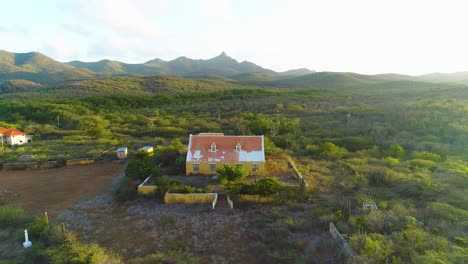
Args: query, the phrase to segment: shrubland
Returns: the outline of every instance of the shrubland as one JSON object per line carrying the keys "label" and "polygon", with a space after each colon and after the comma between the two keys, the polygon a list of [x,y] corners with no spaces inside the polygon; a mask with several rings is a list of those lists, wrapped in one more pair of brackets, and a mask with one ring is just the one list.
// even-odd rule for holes
{"label": "shrubland", "polygon": [[[178,79],[161,81],[162,88],[154,91],[144,84],[135,84],[135,80],[123,78],[94,84],[92,80],[62,89],[52,89],[4,95],[0,101],[0,126],[17,127],[35,136],[34,143],[19,147],[5,147],[0,152],[1,161],[13,161],[23,154],[34,154],[37,159],[46,160],[73,157],[99,157],[105,151],[118,146],[126,145],[135,149],[145,144],[157,144],[153,158],[136,156],[129,162],[119,195],[124,200],[135,195],[136,184],[151,174],[157,175],[159,183],[167,189],[179,185],[161,175],[182,173],[184,147],[190,133],[216,132],[235,135],[264,134],[267,157],[281,158],[290,154],[311,187],[302,193],[295,190],[283,191],[284,204],[292,210],[305,207],[308,215],[315,220],[314,227],[326,229],[327,223],[333,220],[342,233],[346,233],[353,248],[363,261],[370,263],[463,263],[467,261],[468,163],[468,90],[465,86],[443,85],[408,85],[394,83],[390,86],[342,88],[315,87],[305,83],[299,88],[288,87],[286,83],[279,83],[273,87],[247,86],[219,81],[206,83],[193,80]],[[257,191],[274,185],[273,180],[265,180],[263,188],[231,184],[232,190]],[[379,210],[371,211],[362,208],[362,202],[375,201]],[[160,164],[169,167],[168,171],[153,169]],[[127,83],[113,90],[113,81]],[[284,262],[294,260],[285,256]],[[155,254],[154,259],[163,259]]]}

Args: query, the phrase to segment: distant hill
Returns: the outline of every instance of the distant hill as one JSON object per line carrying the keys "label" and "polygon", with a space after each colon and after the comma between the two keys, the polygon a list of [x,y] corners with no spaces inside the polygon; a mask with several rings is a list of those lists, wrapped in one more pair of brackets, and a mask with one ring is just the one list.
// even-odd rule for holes
{"label": "distant hill", "polygon": [[313,73],[315,73],[316,72],[305,68],[301,68],[299,69],[295,69],[282,72],[279,73],[279,75],[284,76],[300,76],[307,75]]}
{"label": "distant hill", "polygon": [[419,76],[420,79],[432,82],[448,82],[464,84],[468,85],[468,72],[457,72],[455,73],[433,73]]}
{"label": "distant hill", "polygon": [[439,84],[427,81],[420,78],[411,76],[394,74],[363,75],[361,74],[341,72],[318,72],[302,76],[289,78],[287,78],[263,83],[265,85],[292,88],[308,88],[331,89],[342,89],[375,88],[384,88],[388,89],[399,88],[397,89],[406,88],[419,88],[438,87]]}
{"label": "distant hill", "polygon": [[73,68],[72,66],[56,61],[42,54],[37,52],[21,53],[13,53],[5,51],[0,50],[0,73],[27,72],[31,72],[35,73],[40,72],[46,72],[48,73],[65,71]]}
{"label": "distant hill", "polygon": [[[0,84],[9,80],[22,80],[34,82],[40,84],[52,84],[66,80],[75,79],[90,78],[95,76],[95,73],[86,69],[79,69],[67,64],[56,61],[38,52],[20,53],[13,53],[0,50]],[[18,87],[21,91],[21,83],[16,81],[8,83],[9,86],[18,84]]]}

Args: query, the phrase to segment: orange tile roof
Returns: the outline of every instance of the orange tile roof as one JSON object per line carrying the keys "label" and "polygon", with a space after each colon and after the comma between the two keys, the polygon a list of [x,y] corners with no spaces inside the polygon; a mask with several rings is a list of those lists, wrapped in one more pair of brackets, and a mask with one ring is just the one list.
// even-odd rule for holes
{"label": "orange tile roof", "polygon": [[[187,157],[187,162],[264,162],[265,160],[263,138],[263,136],[225,136],[221,134],[202,134],[198,135],[190,135],[190,140],[188,148]],[[217,151],[212,151],[211,147],[214,142]],[[235,147],[239,144],[241,148],[238,152]]]}
{"label": "orange tile roof", "polygon": [[3,134],[7,129],[3,127],[0,127],[0,134]]}
{"label": "orange tile roof", "polygon": [[10,128],[3,132],[3,134],[7,137],[15,136],[20,135],[24,135],[25,133],[19,130],[14,128]]}

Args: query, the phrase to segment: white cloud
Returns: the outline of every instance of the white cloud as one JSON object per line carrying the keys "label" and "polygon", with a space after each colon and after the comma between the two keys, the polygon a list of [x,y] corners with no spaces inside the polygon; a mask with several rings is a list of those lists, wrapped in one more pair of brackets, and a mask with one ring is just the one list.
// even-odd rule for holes
{"label": "white cloud", "polygon": [[[103,0],[99,1],[87,0],[82,1],[68,2],[66,4],[60,3],[59,8],[76,17],[80,23],[88,25],[87,27],[93,27],[95,30],[105,34],[112,33],[121,35],[122,37],[151,38],[157,38],[163,36],[163,32],[155,22],[145,8],[143,1],[118,0]],[[162,5],[166,1],[161,1]],[[151,6],[154,8],[154,2]]]}
{"label": "white cloud", "polygon": [[79,56],[78,50],[69,42],[64,39],[65,38],[59,37],[55,37],[48,40],[42,46],[38,51],[39,51],[55,59],[60,58],[60,60],[65,61],[70,61]]}

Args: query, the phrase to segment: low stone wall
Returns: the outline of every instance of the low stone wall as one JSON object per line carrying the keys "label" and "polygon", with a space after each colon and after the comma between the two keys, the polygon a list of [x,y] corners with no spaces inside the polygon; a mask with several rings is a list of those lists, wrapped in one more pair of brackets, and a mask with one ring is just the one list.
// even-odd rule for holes
{"label": "low stone wall", "polygon": [[292,168],[294,172],[301,181],[303,181],[305,186],[307,187],[309,186],[307,182],[305,180],[302,174],[299,172],[297,168],[293,162],[290,158],[288,158],[288,162]]}
{"label": "low stone wall", "polygon": [[189,193],[185,194],[181,193],[172,193],[166,192],[165,197],[164,195],[164,200],[166,204],[188,204],[207,203],[211,203],[213,208],[216,206],[218,194],[216,193]]}
{"label": "low stone wall", "polygon": [[329,225],[329,231],[332,236],[339,244],[341,248],[345,254],[348,258],[347,264],[354,263],[355,263],[354,257],[354,253],[352,249],[352,248],[347,241],[332,222],[330,222]]}
{"label": "low stone wall", "polygon": [[237,202],[243,203],[241,202],[248,203],[269,203],[274,201],[276,197],[272,196],[264,196],[253,194],[237,194],[232,198]]}
{"label": "low stone wall", "polygon": [[43,162],[29,162],[9,163],[5,163],[1,166],[3,170],[17,170],[36,169],[46,169],[51,168],[60,167],[59,163],[56,161],[45,161]]}
{"label": "low stone wall", "polygon": [[150,178],[151,177],[148,177],[138,186],[137,191],[138,194],[144,196],[153,194],[157,188],[157,186],[155,185],[145,185]]}
{"label": "low stone wall", "polygon": [[66,164],[67,166],[76,165],[83,165],[92,164],[96,161],[94,159],[82,158],[80,159],[72,159],[66,160]]}

